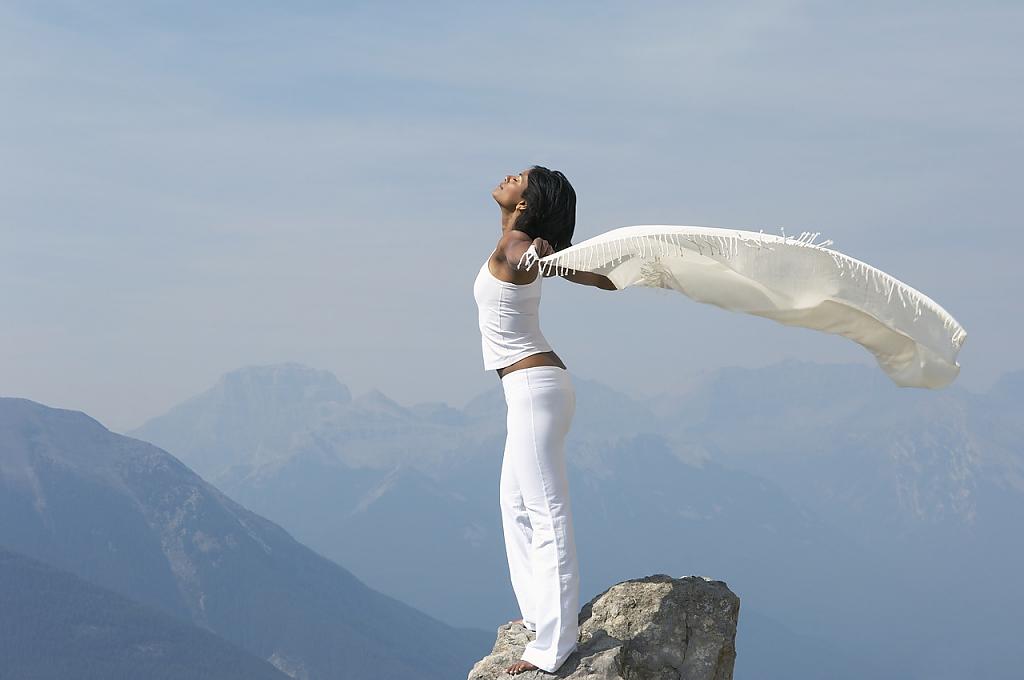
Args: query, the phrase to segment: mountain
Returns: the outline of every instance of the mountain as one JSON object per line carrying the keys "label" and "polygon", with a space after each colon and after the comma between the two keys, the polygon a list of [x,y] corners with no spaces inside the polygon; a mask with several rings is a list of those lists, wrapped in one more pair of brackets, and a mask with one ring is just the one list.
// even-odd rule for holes
{"label": "mountain", "polygon": [[[357,467],[385,469],[408,459],[410,450],[446,452],[453,441],[463,439],[464,420],[457,411],[442,404],[424,404],[410,409],[401,406],[376,389],[354,398],[332,373],[291,363],[277,365],[249,367],[226,373],[213,387],[126,434],[157,443],[167,450],[182,452],[184,462],[212,484],[226,490],[239,481],[249,478],[255,482],[283,466],[294,456]],[[425,465],[451,462],[423,456],[419,462]]]}
{"label": "mountain", "polygon": [[[943,598],[969,610],[986,605],[1000,610],[1010,601],[1024,606],[1024,589],[1004,590],[994,584],[1013,581],[1024,566],[1024,544],[1005,540],[1017,532],[1024,515],[1024,431],[1020,417],[1024,396],[1011,388],[1020,379],[1009,373],[986,394],[973,394],[956,386],[936,391],[892,387],[881,373],[858,366],[825,366],[789,361],[760,369],[719,371],[709,375],[702,386],[682,396],[662,395],[648,402],[662,414],[661,434],[674,441],[698,442],[709,457],[732,469],[756,475],[777,485],[785,494],[896,570],[909,574],[925,592],[943,593]],[[985,573],[993,585],[968,594],[950,588],[967,574]]]}
{"label": "mountain", "polygon": [[[294,440],[295,434],[313,428],[319,420],[335,410],[351,403],[351,393],[330,372],[308,368],[294,363],[279,366],[228,373],[209,391],[175,406],[167,415],[147,422],[144,440],[173,443],[172,449],[191,451],[190,460],[185,462],[205,479],[215,484],[221,474],[239,465],[247,467],[271,460],[282,451],[302,444]],[[190,422],[190,427],[186,432],[175,425],[180,422]]]}
{"label": "mountain", "polygon": [[217,634],[293,676],[303,678],[404,678],[413,673],[424,678],[449,678],[463,672],[490,642],[483,631],[452,628],[360,582],[352,573],[296,541],[286,530],[231,500],[167,452],[151,444],[111,432],[82,412],[51,408],[22,398],[0,398],[0,544]]}
{"label": "mountain", "polygon": [[[984,396],[953,387],[937,391],[896,388],[872,367],[788,361],[760,369],[731,368],[710,372],[679,391],[639,400],[573,373],[578,405],[567,449],[584,598],[643,570],[706,574],[728,581],[743,598],[754,626],[739,632],[754,641],[758,621],[778,621],[800,637],[824,640],[811,649],[842,649],[856,661],[851,639],[883,665],[913,676],[926,657],[937,667],[954,668],[954,648],[983,645],[982,634],[969,632],[953,646],[946,638],[952,605],[964,626],[990,630],[1024,600],[1013,574],[1024,567],[1024,548],[1007,540],[1024,515],[1018,391],[1021,380],[1012,376]],[[382,409],[377,420],[355,418],[353,405],[316,406],[333,414],[286,435],[299,444],[261,453],[218,481],[233,498],[281,523],[303,541],[349,567],[368,584],[451,623],[487,627],[516,616],[505,561],[496,490],[505,433],[504,395],[498,383],[458,410],[422,405]],[[148,423],[132,434],[153,439],[187,461],[199,460],[198,450],[180,444],[198,421],[171,412],[154,420],[177,439],[165,439]],[[237,369],[233,374],[292,372],[299,381],[297,365]],[[203,395],[209,409],[226,409],[219,391]],[[751,664],[760,668],[784,666],[764,656]],[[824,654],[803,659],[810,666],[837,657]],[[780,654],[774,647],[751,644],[758,654]],[[865,666],[845,665],[843,673],[874,672]],[[975,574],[985,576],[967,588],[956,587]],[[784,588],[795,578],[802,580],[800,590]],[[822,666],[838,677],[836,662]],[[274,399],[248,395],[248,402]]]}
{"label": "mountain", "polygon": [[978,520],[979,505],[994,486],[1023,493],[1024,458],[1020,443],[987,441],[994,429],[984,419],[1017,412],[1022,402],[973,394],[955,386],[937,391],[893,387],[882,373],[854,365],[827,367],[787,360],[774,366],[751,370],[727,369],[710,374],[699,388],[681,396],[661,395],[647,402],[662,418],[657,431],[673,439],[698,441],[708,455],[722,463],[770,479],[806,505],[864,539],[875,539],[880,525],[895,543],[938,526],[943,531],[971,529]]}
{"label": "mountain", "polygon": [[285,680],[289,677],[271,665],[210,632],[185,623],[154,608],[139,603],[42,562],[0,547],[0,677],[39,680],[106,680],[113,677],[145,678],[152,680]]}

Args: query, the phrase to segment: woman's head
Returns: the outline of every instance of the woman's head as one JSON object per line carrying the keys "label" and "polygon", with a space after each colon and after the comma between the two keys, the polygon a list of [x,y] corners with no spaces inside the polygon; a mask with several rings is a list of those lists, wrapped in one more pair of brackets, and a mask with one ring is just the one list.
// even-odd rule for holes
{"label": "woman's head", "polygon": [[576,196],[573,187],[561,172],[535,165],[519,174],[507,176],[492,194],[502,208],[518,213],[512,228],[526,233],[532,238],[545,238],[556,252],[570,246],[575,226]]}

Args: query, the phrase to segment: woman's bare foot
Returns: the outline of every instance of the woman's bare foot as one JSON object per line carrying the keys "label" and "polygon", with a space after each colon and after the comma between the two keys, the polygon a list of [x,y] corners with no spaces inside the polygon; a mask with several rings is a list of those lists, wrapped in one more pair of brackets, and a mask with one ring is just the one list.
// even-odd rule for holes
{"label": "woman's bare foot", "polygon": [[513,675],[530,670],[538,670],[538,667],[528,661],[520,660],[506,668],[506,673]]}
{"label": "woman's bare foot", "polygon": [[536,632],[536,628],[531,628],[525,625],[524,619],[520,618],[507,622],[510,624],[519,624],[526,628],[529,632]]}

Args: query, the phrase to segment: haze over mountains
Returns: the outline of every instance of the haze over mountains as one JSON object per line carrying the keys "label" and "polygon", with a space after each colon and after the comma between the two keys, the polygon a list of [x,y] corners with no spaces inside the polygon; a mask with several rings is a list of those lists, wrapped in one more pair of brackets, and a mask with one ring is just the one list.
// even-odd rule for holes
{"label": "haze over mountains", "polygon": [[[1024,570],[1024,549],[1017,537],[1024,514],[1024,435],[1018,414],[1024,399],[1024,370],[1008,374],[986,395],[971,394],[955,385],[939,392],[896,388],[873,367],[786,362],[762,369],[721,369],[680,391],[639,401],[574,374],[579,406],[567,445],[584,599],[625,578],[657,572],[708,575],[728,582],[745,602],[737,642],[737,677],[759,668],[759,677],[783,677],[794,669],[787,644],[763,645],[770,635],[794,644],[810,635],[818,639],[802,648],[812,677],[879,677],[876,663],[897,677],[959,678],[982,669],[996,678],[1022,660],[983,651],[1017,639],[1012,616],[1024,599],[1015,575]],[[399,405],[376,390],[355,398],[332,374],[295,364],[232,370],[213,387],[130,433],[166,448],[242,504],[279,522],[302,541],[349,568],[369,585],[450,623],[490,629],[517,614],[507,576],[497,503],[497,483],[504,437],[505,404],[498,384],[459,410],[440,404]],[[826,659],[836,649],[847,658]]]}
{"label": "haze over mountains", "polygon": [[[22,398],[0,398],[0,545],[63,570],[96,585],[210,632],[298,678],[449,678],[459,675],[488,648],[491,635],[486,631],[457,630],[363,584],[347,570],[296,541],[287,531],[231,500],[167,452],[147,442],[113,433],[82,412],[51,408]],[[66,613],[39,609],[44,600],[25,601],[16,618],[35,621],[39,628],[56,627]]]}
{"label": "haze over mountains", "polygon": [[[518,614],[509,584],[496,499],[506,412],[498,383],[459,410],[440,403],[401,406],[377,390],[355,397],[332,374],[292,363],[232,370],[210,389],[123,437],[86,415],[15,398],[0,398],[0,543],[5,553],[2,626],[59,632],[57,663],[116,659],[124,667],[184,669],[196,678],[224,667],[309,678],[459,677],[490,648],[495,627]],[[1024,662],[1017,613],[1024,604],[1020,526],[1024,518],[1023,371],[1008,373],[985,395],[953,387],[937,392],[896,388],[869,367],[787,362],[762,369],[723,369],[678,392],[638,401],[576,374],[578,413],[567,442],[584,600],[618,581],[659,572],[723,579],[742,599],[736,678],[1012,678]],[[138,621],[136,631],[115,624]]]}

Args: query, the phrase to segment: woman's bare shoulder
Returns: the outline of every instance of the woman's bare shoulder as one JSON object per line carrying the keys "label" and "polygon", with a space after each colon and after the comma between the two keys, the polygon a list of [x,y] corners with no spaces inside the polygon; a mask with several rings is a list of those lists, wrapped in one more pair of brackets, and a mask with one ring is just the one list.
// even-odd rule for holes
{"label": "woman's bare shoulder", "polygon": [[504,233],[500,238],[498,244],[500,248],[513,243],[521,242],[532,243],[533,238],[523,231],[513,229]]}
{"label": "woman's bare shoulder", "polygon": [[529,235],[524,232],[518,230],[512,229],[502,235],[497,244],[496,253],[503,261],[508,261],[508,256],[512,253],[520,253],[525,251],[532,244],[533,240]]}

